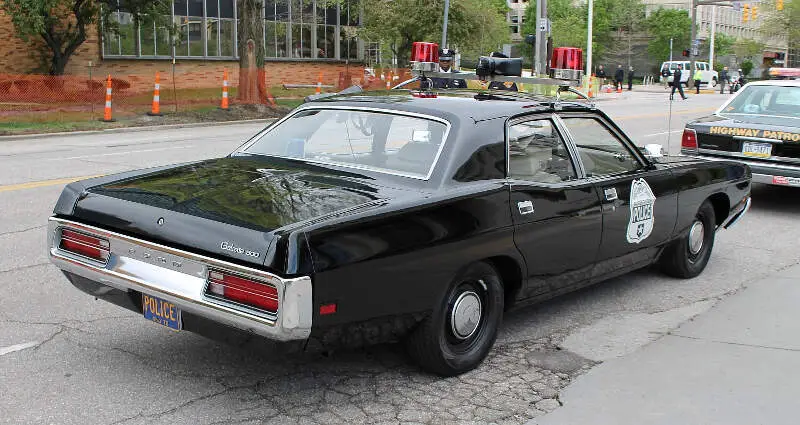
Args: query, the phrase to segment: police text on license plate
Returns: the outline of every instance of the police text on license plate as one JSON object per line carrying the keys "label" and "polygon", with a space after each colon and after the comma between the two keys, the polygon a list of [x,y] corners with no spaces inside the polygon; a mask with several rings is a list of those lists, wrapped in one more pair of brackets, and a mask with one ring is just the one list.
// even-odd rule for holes
{"label": "police text on license plate", "polygon": [[746,156],[762,158],[769,158],[771,155],[771,151],[772,145],[769,143],[743,142],[742,149],[742,154]]}
{"label": "police text on license plate", "polygon": [[145,318],[152,321],[175,330],[181,330],[181,312],[175,304],[159,298],[142,293],[142,299],[143,313]]}

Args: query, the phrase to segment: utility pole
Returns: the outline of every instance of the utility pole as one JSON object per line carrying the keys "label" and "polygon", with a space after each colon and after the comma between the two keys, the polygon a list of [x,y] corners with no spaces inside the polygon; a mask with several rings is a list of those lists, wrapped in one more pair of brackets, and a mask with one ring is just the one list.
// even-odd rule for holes
{"label": "utility pole", "polygon": [[[696,37],[696,11],[698,4],[698,0],[692,0],[691,17],[690,44],[689,54],[690,58],[690,62],[688,73],[687,88],[694,87],[693,77],[695,65],[694,44]],[[676,84],[680,84],[679,80]]]}
{"label": "utility pole", "polygon": [[593,29],[593,0],[588,0],[588,12],[587,25],[588,29],[587,34],[587,65],[586,74],[588,78],[591,78],[593,74],[592,65],[592,51]]}
{"label": "utility pole", "polygon": [[673,38],[670,38],[670,54],[669,58],[670,62],[673,61]]}
{"label": "utility pole", "polygon": [[440,47],[443,49],[447,47],[447,29],[448,25],[449,5],[449,0],[445,0],[444,9],[443,25],[442,36],[442,42]]}
{"label": "utility pole", "polygon": [[715,49],[716,15],[716,6],[712,6],[711,30],[710,33],[710,43],[709,62],[710,70],[714,71],[714,53]]}
{"label": "utility pole", "polygon": [[547,50],[547,35],[549,26],[547,20],[547,7],[546,0],[538,0],[536,6],[536,23],[537,27],[535,51],[535,64],[534,68],[537,75],[545,74],[546,70]]}

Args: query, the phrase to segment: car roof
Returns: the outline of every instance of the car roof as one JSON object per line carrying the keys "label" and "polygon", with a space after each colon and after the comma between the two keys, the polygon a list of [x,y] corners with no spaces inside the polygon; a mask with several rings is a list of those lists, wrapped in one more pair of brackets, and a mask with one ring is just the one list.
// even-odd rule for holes
{"label": "car roof", "polygon": [[[488,90],[440,90],[434,98],[415,97],[412,90],[396,89],[388,91],[364,92],[352,95],[338,95],[310,101],[300,107],[313,107],[338,106],[378,108],[423,114],[445,119],[456,117],[465,120],[480,121],[529,113],[555,111],[557,100],[553,97],[532,95],[517,92]],[[561,100],[557,106],[571,110],[593,110],[594,106],[584,101],[572,100]]]}

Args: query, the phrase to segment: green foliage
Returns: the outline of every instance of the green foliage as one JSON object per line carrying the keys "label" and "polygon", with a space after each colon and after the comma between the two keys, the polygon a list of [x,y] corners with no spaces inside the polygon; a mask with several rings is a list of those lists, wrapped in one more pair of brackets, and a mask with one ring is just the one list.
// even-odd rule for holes
{"label": "green foliage", "polygon": [[790,46],[795,46],[800,45],[800,25],[797,24],[800,22],[800,0],[783,0],[783,10],[776,10],[776,0],[762,0],[759,9],[759,14],[762,23],[760,29],[766,34],[770,36],[788,36]]}
{"label": "green foliage", "polygon": [[691,18],[688,11],[684,10],[659,8],[650,15],[646,21],[646,27],[649,35],[653,38],[648,47],[648,52],[652,58],[658,61],[663,61],[668,60],[670,49],[670,39],[673,38],[673,55],[676,53],[679,57],[681,51],[690,47]]}
{"label": "green foliage", "polygon": [[[401,66],[409,63],[411,44],[416,41],[441,42],[444,8],[444,0],[373,0],[363,2],[365,26],[361,30],[361,36],[367,40],[380,40],[396,55]],[[447,39],[449,47],[457,49],[464,57],[476,56],[497,49],[509,39],[509,31],[505,19],[505,10],[501,11],[501,2],[494,0],[460,0],[450,2]]]}
{"label": "green foliage", "polygon": [[[735,37],[730,36],[726,34],[719,32],[715,32],[714,40],[714,44],[715,56],[722,56],[730,54],[733,52],[733,47],[736,41]],[[704,42],[704,48],[710,51],[710,43],[708,40]]]}
{"label": "green foliage", "polygon": [[749,76],[750,72],[753,70],[754,66],[753,62],[748,59],[749,60],[746,60],[742,61],[741,66],[742,71],[745,77]]}
{"label": "green foliage", "polygon": [[764,43],[748,38],[740,38],[733,46],[733,51],[739,60],[747,60],[757,56],[761,55],[765,47]]}
{"label": "green foliage", "polygon": [[[44,49],[42,55],[48,66],[50,75],[62,75],[71,55],[87,40],[87,27],[104,22],[108,31],[118,31],[120,27],[108,18],[111,11],[116,9],[117,0],[0,0],[0,9],[10,17],[18,36],[26,41],[37,40],[42,42]],[[170,13],[171,2],[163,0],[127,0],[125,3],[132,14],[135,22],[148,23],[158,22]]]}

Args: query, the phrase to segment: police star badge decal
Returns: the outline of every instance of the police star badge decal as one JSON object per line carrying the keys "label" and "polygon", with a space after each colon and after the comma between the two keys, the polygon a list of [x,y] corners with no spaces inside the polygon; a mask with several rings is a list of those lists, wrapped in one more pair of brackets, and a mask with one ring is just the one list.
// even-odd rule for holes
{"label": "police star badge decal", "polygon": [[630,216],[627,231],[627,241],[630,243],[638,243],[647,238],[652,232],[654,224],[654,203],[656,198],[647,182],[643,178],[632,180],[630,194]]}

